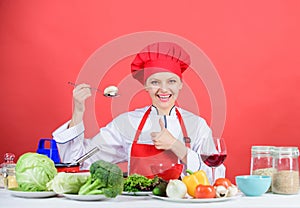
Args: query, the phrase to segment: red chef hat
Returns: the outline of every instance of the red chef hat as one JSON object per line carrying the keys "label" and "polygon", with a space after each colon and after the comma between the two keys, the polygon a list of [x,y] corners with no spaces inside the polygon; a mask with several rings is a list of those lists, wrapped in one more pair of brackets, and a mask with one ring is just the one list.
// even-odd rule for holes
{"label": "red chef hat", "polygon": [[137,54],[131,65],[131,70],[132,76],[143,84],[144,84],[148,77],[154,73],[163,72],[171,72],[177,75],[182,79],[182,74],[188,67],[190,63],[190,58],[186,51],[184,51],[181,47],[174,43],[168,42],[158,42],[149,45]]}

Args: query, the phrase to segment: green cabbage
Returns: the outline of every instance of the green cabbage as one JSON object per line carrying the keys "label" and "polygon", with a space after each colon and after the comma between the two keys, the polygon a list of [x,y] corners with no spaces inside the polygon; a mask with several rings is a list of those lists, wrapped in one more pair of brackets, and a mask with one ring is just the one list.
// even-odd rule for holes
{"label": "green cabbage", "polygon": [[63,193],[72,194],[77,194],[81,186],[86,183],[87,179],[88,179],[90,174],[88,173],[71,173],[59,172],[54,178],[54,179],[50,181],[47,185],[48,189],[53,191],[58,194],[65,194]]}
{"label": "green cabbage", "polygon": [[21,155],[17,162],[16,167],[16,179],[18,184],[19,190],[26,191],[48,191],[46,184],[54,178],[57,173],[54,162],[48,157],[44,155],[36,153],[26,153]]}

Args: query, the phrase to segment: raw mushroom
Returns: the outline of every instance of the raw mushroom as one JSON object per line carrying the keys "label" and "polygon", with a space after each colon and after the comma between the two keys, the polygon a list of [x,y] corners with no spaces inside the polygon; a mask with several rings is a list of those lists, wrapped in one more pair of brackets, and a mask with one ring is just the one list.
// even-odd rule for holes
{"label": "raw mushroom", "polygon": [[229,190],[228,192],[228,188],[227,190],[224,186],[217,186],[215,187],[216,193],[216,197],[219,198],[227,197]]}
{"label": "raw mushroom", "polygon": [[234,185],[232,183],[232,185],[228,187],[228,197],[231,197],[237,195],[238,191],[238,188]]}
{"label": "raw mushroom", "polygon": [[104,96],[110,97],[114,97],[118,95],[118,88],[115,86],[110,86],[106,88],[105,88],[104,92]]}

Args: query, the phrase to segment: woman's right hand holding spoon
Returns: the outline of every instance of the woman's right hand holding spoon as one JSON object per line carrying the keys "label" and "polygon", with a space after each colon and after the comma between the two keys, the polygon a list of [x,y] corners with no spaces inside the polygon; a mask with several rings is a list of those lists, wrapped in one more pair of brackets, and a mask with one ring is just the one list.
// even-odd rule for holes
{"label": "woman's right hand holding spoon", "polygon": [[82,83],[84,84],[77,84],[73,91],[73,112],[71,122],[70,121],[69,127],[75,126],[83,120],[83,117],[85,109],[85,100],[91,96],[91,89],[90,85],[86,84]]}

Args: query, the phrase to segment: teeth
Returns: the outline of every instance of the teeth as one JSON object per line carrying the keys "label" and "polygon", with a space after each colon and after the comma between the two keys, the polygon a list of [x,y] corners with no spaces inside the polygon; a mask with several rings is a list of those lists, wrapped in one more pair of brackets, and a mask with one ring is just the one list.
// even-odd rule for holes
{"label": "teeth", "polygon": [[169,96],[159,96],[160,98],[165,99],[169,98],[171,96],[167,95]]}

